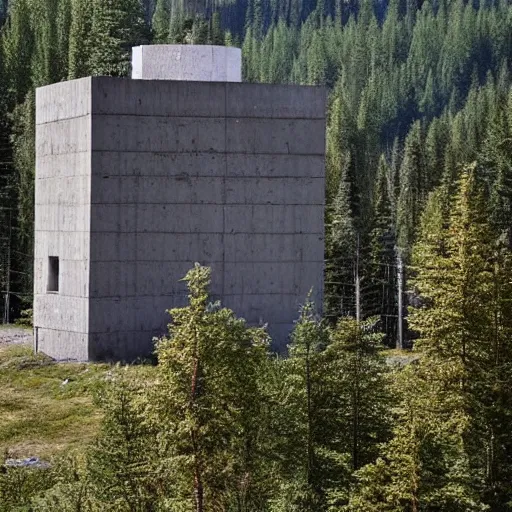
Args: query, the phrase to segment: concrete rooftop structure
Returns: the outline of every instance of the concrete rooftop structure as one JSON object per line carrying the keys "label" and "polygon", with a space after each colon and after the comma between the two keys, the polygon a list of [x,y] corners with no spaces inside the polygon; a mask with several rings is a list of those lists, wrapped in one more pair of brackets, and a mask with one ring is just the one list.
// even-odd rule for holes
{"label": "concrete rooftop structure", "polygon": [[144,45],[138,47],[134,47],[132,51],[132,78],[136,79],[223,82],[241,82],[241,52],[239,48],[232,47],[205,45]]}
{"label": "concrete rooftop structure", "polygon": [[212,299],[217,299],[254,325],[268,322],[275,348],[283,350],[301,304],[312,287],[317,304],[322,305],[324,245],[324,212],[325,92],[324,88],[223,82],[154,80],[142,60],[142,80],[103,77],[85,78],[38,88],[36,100],[36,203],[34,319],[36,348],[57,359],[98,360],[131,360],[152,352],[152,337],[165,333],[169,317],[166,310],[186,303],[186,288],[180,280],[195,261],[212,267]]}

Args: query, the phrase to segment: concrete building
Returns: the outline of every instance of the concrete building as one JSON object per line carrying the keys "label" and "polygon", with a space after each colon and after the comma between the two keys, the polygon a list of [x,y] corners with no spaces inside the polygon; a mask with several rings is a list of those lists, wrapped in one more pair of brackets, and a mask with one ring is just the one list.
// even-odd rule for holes
{"label": "concrete building", "polygon": [[[134,72],[140,79],[91,77],[38,88],[36,103],[36,185],[34,325],[36,349],[58,359],[96,360],[109,359],[131,360],[152,352],[152,337],[164,333],[169,319],[166,310],[186,303],[186,289],[180,280],[195,261],[212,267],[212,295],[252,324],[267,323],[276,348],[282,350],[307,292],[313,287],[315,300],[321,305],[323,283],[324,235],[323,221],[324,211],[325,92],[323,88],[228,82],[236,77],[225,63],[209,74],[187,77],[206,81],[150,80],[154,71],[158,78],[170,78],[157,66],[145,65],[144,58],[156,58],[152,51],[143,48],[134,52]],[[167,58],[165,46],[155,47],[161,58]],[[221,73],[222,82],[210,82]]]}

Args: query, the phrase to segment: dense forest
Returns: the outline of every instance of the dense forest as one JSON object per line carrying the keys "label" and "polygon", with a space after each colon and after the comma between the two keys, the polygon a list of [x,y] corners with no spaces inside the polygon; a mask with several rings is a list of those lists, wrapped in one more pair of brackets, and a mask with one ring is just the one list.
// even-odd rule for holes
{"label": "dense forest", "polygon": [[[169,0],[0,0],[0,289],[8,299],[1,306],[14,317],[31,303],[34,155],[34,87],[88,75],[128,75],[132,45],[155,42],[208,43],[241,46],[245,81],[327,85],[328,89],[325,304],[316,306],[305,301],[286,358],[271,356],[265,331],[249,328],[230,311],[207,304],[208,270],[199,267],[189,272],[190,306],[174,312],[169,335],[158,343],[157,383],[124,382],[121,370],[99,395],[106,416],[96,444],[84,454],[55,463],[49,472],[24,475],[10,471],[0,477],[0,510],[81,510],[266,511],[451,512],[512,510],[512,253],[512,4],[506,0],[347,0],[253,0],[196,2]],[[405,365],[396,364],[389,348],[413,347]]]}
{"label": "dense forest", "polygon": [[[34,151],[34,86],[90,75],[128,75],[131,46],[138,43],[161,42],[236,44],[243,48],[245,80],[252,81],[327,85],[331,90],[329,105],[327,163],[327,258],[325,315],[333,321],[340,316],[352,316],[362,319],[379,315],[387,346],[409,346],[416,334],[407,327],[407,306],[420,300],[409,281],[412,250],[430,193],[441,185],[451,191],[465,165],[476,162],[478,179],[487,196],[493,225],[500,233],[508,229],[506,218],[509,201],[506,162],[512,150],[509,142],[510,64],[512,56],[512,8],[508,2],[424,2],[392,0],[389,5],[368,0],[350,2],[253,0],[247,2],[191,4],[171,0],[145,1],[18,0],[12,3],[2,31],[0,59],[0,181],[1,249],[0,286],[10,299],[9,316],[14,318],[31,303]],[[0,2],[0,19],[7,16],[7,1]],[[6,301],[1,302],[5,318]]]}

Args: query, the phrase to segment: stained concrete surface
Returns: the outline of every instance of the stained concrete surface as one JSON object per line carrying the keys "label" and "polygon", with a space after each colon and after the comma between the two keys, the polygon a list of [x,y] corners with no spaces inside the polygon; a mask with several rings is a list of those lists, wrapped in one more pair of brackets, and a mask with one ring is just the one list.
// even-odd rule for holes
{"label": "stained concrete surface", "polygon": [[[164,310],[186,304],[186,288],[180,279],[196,261],[212,267],[212,296],[254,325],[268,322],[275,348],[282,351],[302,303],[310,290],[320,306],[323,294],[325,106],[324,88],[252,84],[135,80],[98,77],[52,85],[37,90],[35,302],[34,311],[38,348],[57,359],[131,359],[151,352],[151,338],[164,332],[169,318]],[[49,255],[60,257],[60,293],[46,293]]]}

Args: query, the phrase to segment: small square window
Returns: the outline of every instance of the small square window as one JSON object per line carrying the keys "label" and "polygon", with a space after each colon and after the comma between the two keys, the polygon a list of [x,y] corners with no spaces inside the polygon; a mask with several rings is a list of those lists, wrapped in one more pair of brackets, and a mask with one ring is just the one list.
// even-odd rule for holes
{"label": "small square window", "polygon": [[50,256],[49,258],[48,275],[48,279],[47,292],[57,293],[59,290],[59,258],[55,256]]}

